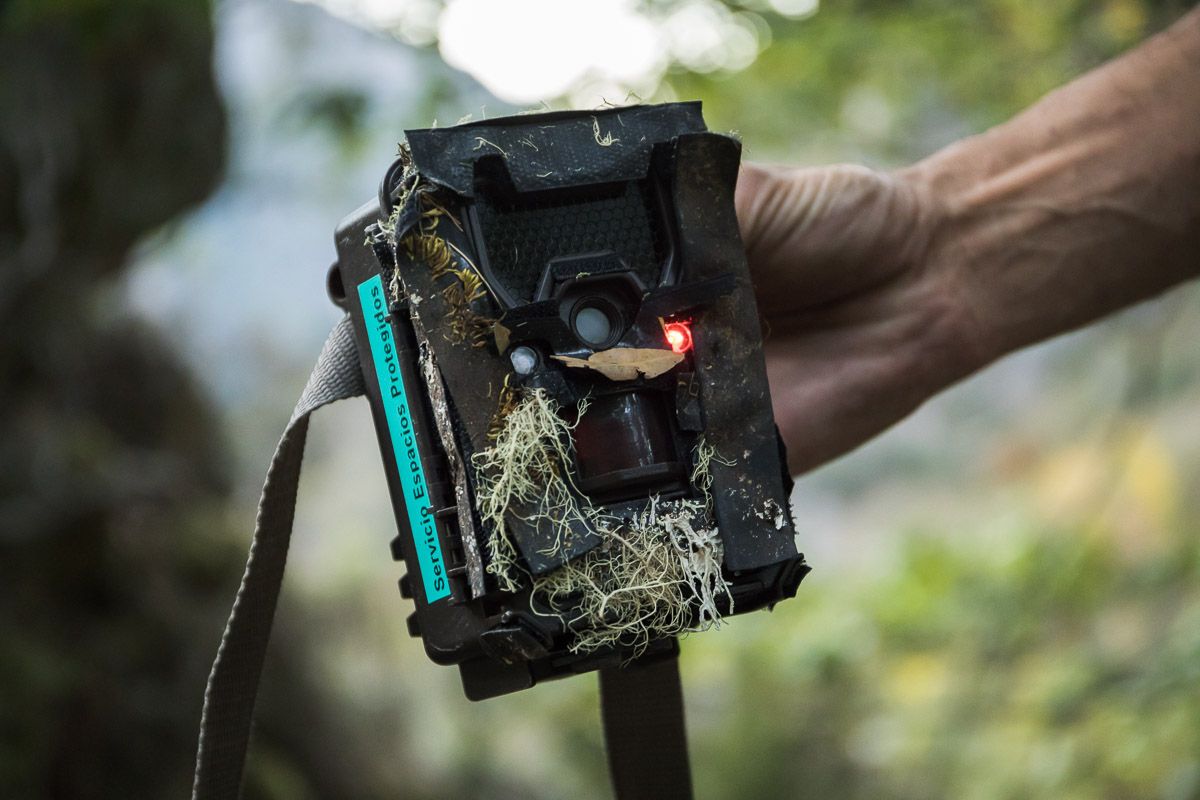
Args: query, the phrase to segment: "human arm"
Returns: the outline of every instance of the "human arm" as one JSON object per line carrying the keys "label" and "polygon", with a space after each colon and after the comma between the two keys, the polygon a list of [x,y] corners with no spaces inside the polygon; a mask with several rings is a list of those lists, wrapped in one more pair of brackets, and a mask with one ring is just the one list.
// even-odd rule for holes
{"label": "human arm", "polygon": [[794,170],[746,166],[738,182],[738,211],[762,314],[767,326],[766,357],[777,421],[788,444],[792,470],[799,473],[847,452],[910,413],[929,397],[1010,352],[1090,322],[1200,274],[1200,8],[1134,50],[1054,92],[1007,123],[953,145],[906,169],[889,175],[853,166]]}

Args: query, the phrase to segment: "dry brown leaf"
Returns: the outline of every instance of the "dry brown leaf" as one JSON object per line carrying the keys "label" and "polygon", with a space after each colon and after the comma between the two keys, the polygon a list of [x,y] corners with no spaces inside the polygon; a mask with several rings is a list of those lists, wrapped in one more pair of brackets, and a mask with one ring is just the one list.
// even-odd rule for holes
{"label": "dry brown leaf", "polygon": [[507,350],[510,338],[511,331],[500,322],[495,322],[492,327],[492,331],[498,352],[502,355]]}
{"label": "dry brown leaf", "polygon": [[569,367],[594,369],[614,381],[634,380],[640,373],[648,378],[653,378],[666,372],[683,360],[684,356],[671,350],[652,348],[615,348],[594,353],[587,359],[556,355],[552,356]]}

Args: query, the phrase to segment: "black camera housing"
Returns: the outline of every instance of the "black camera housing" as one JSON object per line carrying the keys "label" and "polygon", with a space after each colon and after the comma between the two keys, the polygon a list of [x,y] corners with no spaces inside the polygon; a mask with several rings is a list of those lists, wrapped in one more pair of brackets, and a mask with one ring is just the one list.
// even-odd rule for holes
{"label": "black camera housing", "polygon": [[[385,173],[378,197],[343,220],[336,233],[338,256],[327,280],[332,301],[351,314],[399,531],[392,553],[407,564],[400,592],[416,604],[408,624],[435,663],[459,665],[467,697],[480,699],[526,688],[541,680],[618,664],[634,655],[622,645],[586,653],[571,652],[569,626],[531,607],[529,591],[505,592],[488,573],[472,456],[488,446],[488,427],[504,385],[543,389],[567,408],[585,396],[592,405],[574,430],[575,486],[615,517],[634,513],[651,497],[700,499],[701,489],[691,484],[691,456],[701,436],[723,457],[711,462],[710,510],[723,547],[728,600],[721,612],[742,614],[793,596],[808,567],[796,549],[785,457],[772,416],[757,311],[732,203],[741,145],[731,137],[707,132],[697,102],[528,115],[406,133],[408,152]],[[446,246],[453,267],[477,275],[485,289],[466,301],[469,318],[496,320],[491,330],[452,330],[451,276],[429,269],[429,253],[411,253],[396,243],[422,226]],[[632,348],[681,352],[683,359],[660,375],[618,379],[577,365],[597,353]],[[550,571],[598,546],[598,534],[582,529],[554,556],[546,555],[546,532],[533,523],[515,532],[525,568],[532,576]],[[673,637],[649,643],[649,653],[675,651]]]}

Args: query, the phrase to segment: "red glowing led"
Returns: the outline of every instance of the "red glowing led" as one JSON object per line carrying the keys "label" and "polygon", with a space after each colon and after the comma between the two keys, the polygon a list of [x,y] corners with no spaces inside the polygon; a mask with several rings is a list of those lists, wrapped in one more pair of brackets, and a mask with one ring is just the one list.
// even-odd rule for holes
{"label": "red glowing led", "polygon": [[682,354],[687,352],[692,349],[693,343],[692,335],[688,324],[683,322],[672,322],[664,324],[664,330],[667,342],[675,353]]}

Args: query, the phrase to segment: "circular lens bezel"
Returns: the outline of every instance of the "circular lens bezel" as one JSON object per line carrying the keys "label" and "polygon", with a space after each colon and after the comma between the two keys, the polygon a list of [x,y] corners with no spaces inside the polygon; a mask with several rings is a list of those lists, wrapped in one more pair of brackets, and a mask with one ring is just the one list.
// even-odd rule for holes
{"label": "circular lens bezel", "polygon": [[[594,350],[608,349],[619,341],[625,329],[625,320],[619,308],[610,300],[600,295],[589,295],[579,299],[572,305],[569,317],[570,327],[573,334],[582,344]],[[592,340],[587,338],[580,333],[577,322],[578,314],[585,309],[595,309],[599,311],[607,318],[610,330],[608,336],[601,340]]]}

